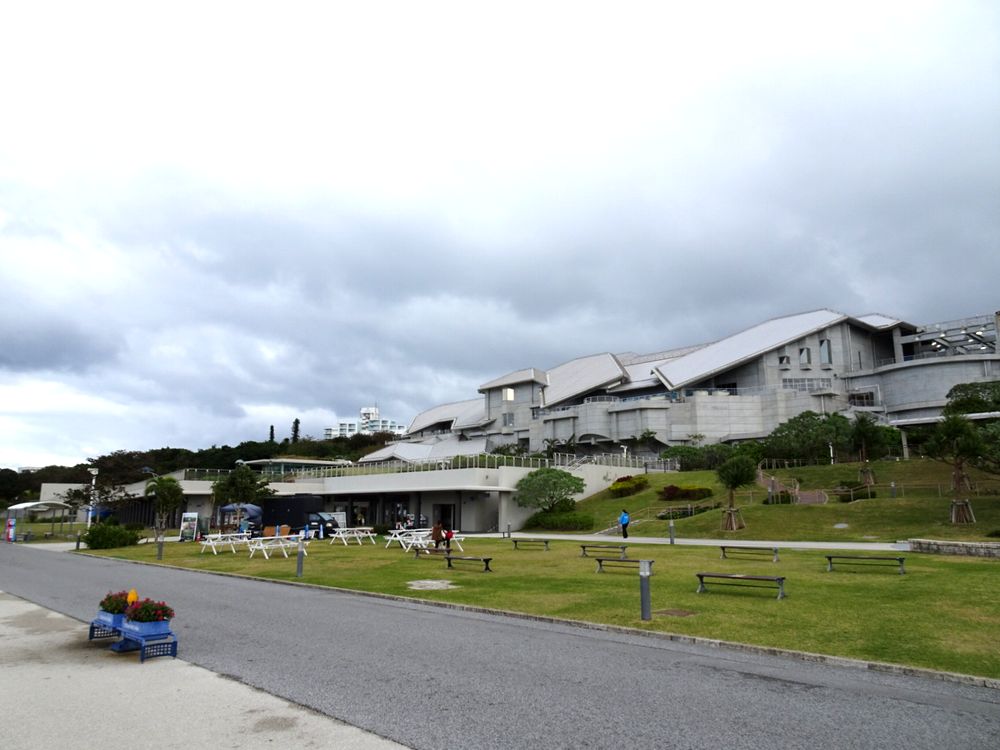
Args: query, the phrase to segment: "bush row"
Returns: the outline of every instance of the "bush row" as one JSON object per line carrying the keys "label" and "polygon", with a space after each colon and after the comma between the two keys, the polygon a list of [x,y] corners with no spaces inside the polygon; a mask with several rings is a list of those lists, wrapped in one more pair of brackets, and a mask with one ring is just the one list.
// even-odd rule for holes
{"label": "bush row", "polygon": [[561,530],[588,530],[593,528],[594,519],[592,515],[583,513],[571,512],[539,512],[528,518],[524,527],[528,529]]}
{"label": "bush row", "polygon": [[705,487],[681,487],[674,485],[668,485],[659,490],[658,494],[661,500],[668,501],[682,500],[695,501],[713,496],[713,491]]}
{"label": "bush row", "polygon": [[81,540],[91,549],[108,549],[134,545],[138,543],[139,535],[137,531],[115,524],[99,523],[93,525],[81,535]]}
{"label": "bush row", "polygon": [[616,480],[609,488],[609,493],[613,497],[626,497],[634,494],[649,487],[649,480],[644,476],[624,476]]}

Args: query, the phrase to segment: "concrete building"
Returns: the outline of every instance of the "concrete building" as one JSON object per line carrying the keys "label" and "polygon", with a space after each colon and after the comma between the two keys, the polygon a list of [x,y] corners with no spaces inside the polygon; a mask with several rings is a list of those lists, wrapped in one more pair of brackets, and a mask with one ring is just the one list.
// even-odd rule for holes
{"label": "concrete building", "polygon": [[444,459],[451,455],[470,455],[510,445],[535,453],[549,446],[572,443],[576,451],[609,452],[638,445],[643,435],[662,446],[693,442],[734,442],[765,437],[783,422],[807,410],[823,413],[873,413],[882,423],[903,425],[938,418],[950,388],[959,383],[1000,379],[1000,359],[997,354],[998,314],[922,326],[879,314],[852,317],[826,308],[768,320],[714,342],[650,354],[598,352],[547,369],[521,368],[481,385],[478,398],[434,407],[416,416],[404,440],[366,457],[364,461]]}
{"label": "concrete building", "polygon": [[380,433],[390,433],[402,436],[406,433],[406,426],[398,423],[391,419],[381,417],[378,406],[364,407],[359,410],[359,419],[353,420],[340,420],[336,428],[330,427],[324,429],[324,439],[333,439],[339,437],[350,437],[356,434],[369,435]]}

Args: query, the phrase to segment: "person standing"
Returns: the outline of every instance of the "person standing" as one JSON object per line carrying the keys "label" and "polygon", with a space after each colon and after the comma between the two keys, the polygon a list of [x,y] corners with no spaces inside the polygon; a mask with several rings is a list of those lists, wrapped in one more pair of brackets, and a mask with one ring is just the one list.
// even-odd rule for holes
{"label": "person standing", "polygon": [[619,522],[621,527],[622,533],[623,538],[628,538],[628,527],[630,522],[630,518],[629,513],[624,508],[619,518]]}

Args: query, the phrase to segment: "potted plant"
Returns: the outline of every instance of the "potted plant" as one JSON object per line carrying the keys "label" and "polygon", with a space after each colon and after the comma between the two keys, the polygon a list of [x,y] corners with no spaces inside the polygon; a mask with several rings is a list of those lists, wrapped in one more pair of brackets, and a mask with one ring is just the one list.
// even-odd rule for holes
{"label": "potted plant", "polygon": [[147,598],[136,601],[127,607],[124,613],[125,619],[122,625],[122,633],[131,633],[144,636],[152,636],[170,633],[170,621],[175,615],[174,610],[164,602]]}
{"label": "potted plant", "polygon": [[99,611],[97,619],[100,623],[114,629],[120,629],[124,618],[124,614],[128,605],[127,599],[128,595],[127,591],[111,592],[109,591],[99,604]]}

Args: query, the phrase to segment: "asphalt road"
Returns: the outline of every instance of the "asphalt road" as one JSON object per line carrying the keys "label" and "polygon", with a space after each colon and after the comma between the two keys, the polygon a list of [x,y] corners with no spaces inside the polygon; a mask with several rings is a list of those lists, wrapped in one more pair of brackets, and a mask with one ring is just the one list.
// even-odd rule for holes
{"label": "asphalt road", "polygon": [[96,603],[107,590],[136,587],[141,595],[167,600],[179,613],[174,623],[181,658],[414,748],[755,748],[865,748],[892,747],[977,750],[1000,747],[1000,690],[673,642],[646,636],[608,633],[578,627],[460,611],[407,602],[26,549],[0,543],[0,589],[87,622],[95,615]]}

